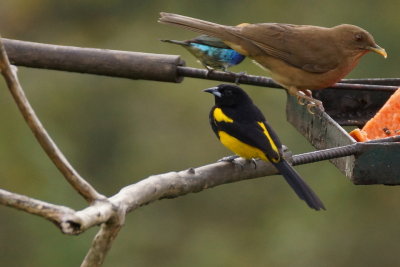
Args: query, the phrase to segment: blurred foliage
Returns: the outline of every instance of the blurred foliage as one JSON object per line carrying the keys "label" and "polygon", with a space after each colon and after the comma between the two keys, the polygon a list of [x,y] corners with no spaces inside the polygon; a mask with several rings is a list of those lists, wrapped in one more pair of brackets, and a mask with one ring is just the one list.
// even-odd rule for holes
{"label": "blurred foliage", "polygon": [[[104,266],[397,266],[400,262],[397,253],[400,248],[398,240],[400,213],[397,208],[399,197],[398,187],[372,186],[354,186],[327,161],[297,168],[325,203],[329,211],[317,213],[307,208],[279,176],[240,182],[171,200],[164,200],[142,208],[127,216],[126,225],[117,239]],[[217,142],[209,128],[207,115],[213,100],[200,90],[215,85],[212,81],[186,79],[180,84],[138,81],[24,68],[19,68],[19,76],[28,96],[47,129],[75,167],[102,193],[112,195],[122,187],[154,174],[204,165],[230,153]],[[330,26],[345,23],[356,24],[370,31],[378,43],[388,51],[389,57],[386,61],[374,54],[366,55],[349,77],[399,77],[397,70],[399,39],[398,14],[400,2],[391,0],[373,1],[315,1],[262,0],[246,1],[120,0],[98,1],[5,0],[0,2],[0,32],[3,37],[47,43],[182,55],[189,66],[199,66],[187,52],[174,46],[161,43],[158,39],[186,39],[195,36],[191,32],[156,23],[160,11],[180,13],[226,24],[237,24],[241,22],[281,22]],[[2,81],[0,87],[0,175],[2,188],[47,201],[80,209],[86,204],[67,184],[39,147],[22,119]],[[86,253],[96,229],[75,237],[63,236],[54,226],[40,218],[0,206],[0,259],[3,266],[78,266]],[[251,94],[286,144],[296,153],[313,150],[311,146],[284,118],[285,95],[283,91],[242,86]],[[232,70],[264,75],[263,71],[247,60]]]}

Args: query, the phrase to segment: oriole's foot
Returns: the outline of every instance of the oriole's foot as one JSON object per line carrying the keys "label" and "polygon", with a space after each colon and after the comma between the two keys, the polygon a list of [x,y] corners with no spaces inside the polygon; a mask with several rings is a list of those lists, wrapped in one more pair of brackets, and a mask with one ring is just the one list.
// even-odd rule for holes
{"label": "oriole's foot", "polygon": [[254,158],[246,160],[246,163],[247,161],[250,165],[252,163],[254,165],[254,169],[257,169],[257,159]]}
{"label": "oriole's foot", "polygon": [[217,161],[220,162],[228,162],[233,164],[238,165],[243,169],[246,164],[253,164],[255,170],[257,167],[257,159],[254,158],[250,159],[246,159],[245,163],[244,164],[240,162],[234,160],[241,157],[237,155],[230,155],[232,156],[227,156],[222,158]]}
{"label": "oriole's foot", "polygon": [[228,162],[233,163],[233,162],[236,158],[240,158],[239,157],[238,155],[230,155],[232,156],[227,156],[222,158],[217,161],[218,162]]}

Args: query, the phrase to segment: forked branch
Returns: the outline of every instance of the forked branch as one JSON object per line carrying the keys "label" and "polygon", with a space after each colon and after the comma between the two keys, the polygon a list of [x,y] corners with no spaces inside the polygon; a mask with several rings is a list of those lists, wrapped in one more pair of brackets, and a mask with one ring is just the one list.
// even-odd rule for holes
{"label": "forked branch", "polygon": [[96,200],[105,198],[95,190],[88,182],[84,180],[68,161],[49,135],[36,115],[25,94],[21,86],[17,77],[17,68],[11,66],[3,44],[0,37],[0,70],[15,101],[19,109],[25,120],[34,134],[37,140],[49,157],[64,176],[66,179],[74,188],[78,192],[90,203]]}

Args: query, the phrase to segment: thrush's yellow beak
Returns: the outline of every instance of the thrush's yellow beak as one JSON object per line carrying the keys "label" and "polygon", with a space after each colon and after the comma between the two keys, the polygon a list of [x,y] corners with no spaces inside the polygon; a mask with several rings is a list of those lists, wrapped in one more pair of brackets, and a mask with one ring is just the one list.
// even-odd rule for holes
{"label": "thrush's yellow beak", "polygon": [[379,54],[385,58],[387,58],[387,53],[384,48],[381,47],[377,45],[373,46],[371,46],[367,47],[367,49],[378,54]]}

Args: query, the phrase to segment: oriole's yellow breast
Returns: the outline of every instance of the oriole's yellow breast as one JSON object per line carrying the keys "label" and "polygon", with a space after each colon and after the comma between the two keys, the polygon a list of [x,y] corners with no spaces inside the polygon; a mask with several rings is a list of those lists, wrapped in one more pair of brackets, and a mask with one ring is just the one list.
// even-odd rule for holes
{"label": "oriole's yellow breast", "polygon": [[242,157],[247,159],[258,158],[264,160],[268,160],[265,155],[265,153],[261,150],[255,147],[249,145],[223,131],[218,131],[218,135],[220,140],[223,145],[232,151],[236,154]]}

